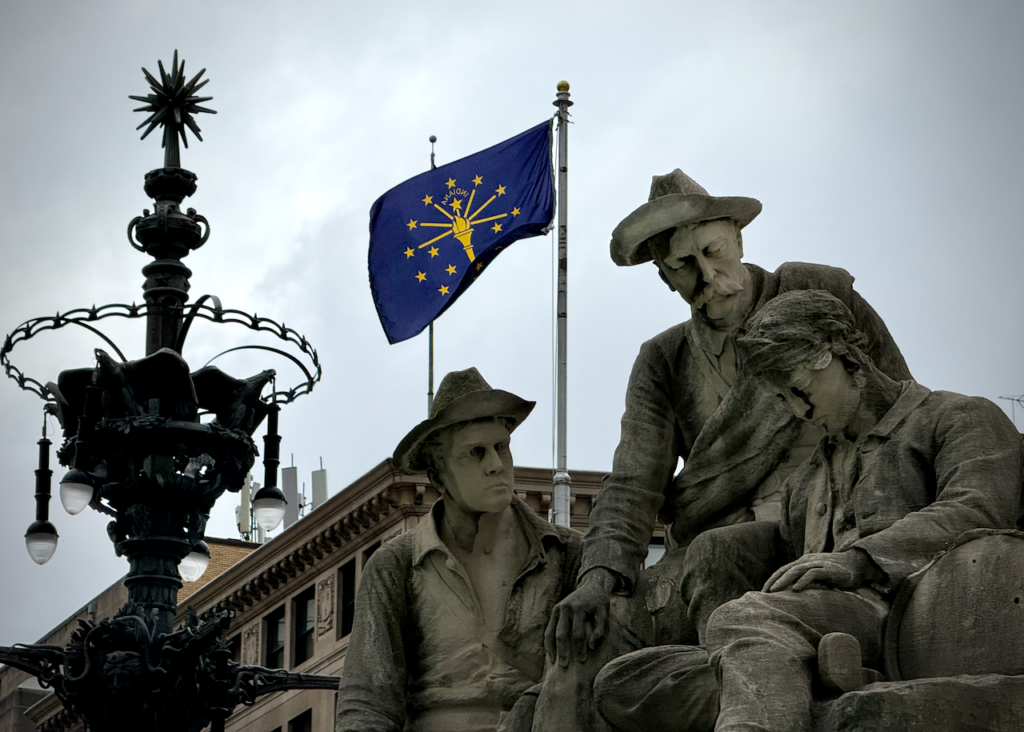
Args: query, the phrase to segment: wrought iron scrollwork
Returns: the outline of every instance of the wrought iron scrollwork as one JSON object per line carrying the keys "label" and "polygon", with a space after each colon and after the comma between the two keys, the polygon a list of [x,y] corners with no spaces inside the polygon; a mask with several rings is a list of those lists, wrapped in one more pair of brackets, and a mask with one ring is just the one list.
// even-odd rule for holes
{"label": "wrought iron scrollwork", "polygon": [[[218,354],[213,359],[233,350],[249,348],[268,351],[287,358],[298,365],[306,379],[292,388],[273,392],[264,397],[264,401],[286,404],[309,392],[322,377],[322,369],[316,349],[303,335],[281,323],[239,310],[223,308],[217,296],[205,295],[187,308],[172,308],[184,312],[185,316],[175,349],[180,353],[192,323],[197,318],[220,324],[236,324],[258,332],[265,332],[291,344],[307,357],[308,364],[282,350],[260,345],[241,346]],[[49,402],[55,401],[44,383],[26,375],[11,362],[9,355],[18,343],[28,340],[42,332],[73,325],[87,329],[99,337],[112,348],[123,361],[128,360],[115,343],[99,330],[87,323],[111,317],[144,318],[151,308],[167,309],[168,305],[109,304],[99,307],[79,308],[51,316],[35,318],[24,322],[8,334],[0,351],[0,366],[19,387],[36,395]]]}

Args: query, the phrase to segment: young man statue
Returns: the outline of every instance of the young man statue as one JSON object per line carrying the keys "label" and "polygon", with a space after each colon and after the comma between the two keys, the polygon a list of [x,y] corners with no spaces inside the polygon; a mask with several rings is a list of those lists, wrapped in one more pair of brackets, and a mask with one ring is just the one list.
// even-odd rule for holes
{"label": "young man statue", "polygon": [[511,432],[527,417],[535,403],[490,387],[475,368],[448,374],[441,383],[430,416],[403,439],[395,451],[394,462],[408,472],[425,472],[443,495],[415,529],[382,546],[364,567],[338,701],[337,732],[494,732],[524,692],[542,681],[545,663],[543,634],[552,606],[572,590],[580,563],[581,539],[577,532],[545,522],[513,494],[513,463],[509,445]]}
{"label": "young man statue", "polygon": [[[780,556],[775,559],[777,568],[759,592],[750,592],[711,613],[704,639],[722,686],[717,731],[810,730],[812,678],[822,637],[841,632],[859,641],[866,665],[879,664],[882,632],[896,587],[969,529],[1013,529],[1019,517],[1024,454],[1019,433],[998,407],[984,399],[928,390],[912,381],[896,382],[880,371],[864,351],[865,341],[848,308],[825,292],[790,292],[775,299],[753,319],[746,335],[738,341],[743,369],[803,421],[818,425],[827,432],[812,456],[787,479],[782,502]],[[850,638],[851,663],[859,672],[862,656]]]}
{"label": "young man statue", "polygon": [[[866,680],[861,666],[879,667],[883,627],[899,585],[965,532],[975,529],[1012,529],[1019,517],[1024,461],[1024,446],[1011,421],[990,401],[946,392],[933,392],[911,380],[895,381],[879,370],[865,350],[866,340],[849,308],[826,292],[808,290],[780,294],[758,312],[737,344],[744,374],[800,421],[820,427],[824,434],[811,456],[790,475],[782,491],[780,522],[742,524],[697,536],[689,550],[704,559],[690,569],[705,576],[698,584],[729,574],[737,558],[745,562],[744,574],[758,589],[717,605],[705,597],[699,615],[708,621],[698,629],[706,649],[675,646],[649,649],[617,659],[598,676],[597,695],[603,713],[622,730],[697,732],[808,732],[811,728],[812,680],[818,668],[832,690],[853,691]],[[738,545],[757,556],[757,566],[737,553]]]}

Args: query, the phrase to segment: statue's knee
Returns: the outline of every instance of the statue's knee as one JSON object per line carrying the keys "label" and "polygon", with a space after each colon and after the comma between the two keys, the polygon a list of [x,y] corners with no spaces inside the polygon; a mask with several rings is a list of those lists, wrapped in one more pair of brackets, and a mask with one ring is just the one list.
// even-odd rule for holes
{"label": "statue's knee", "polygon": [[714,646],[737,627],[748,627],[752,621],[762,614],[766,610],[764,598],[765,593],[757,592],[748,592],[739,598],[728,602],[715,609],[708,618],[705,638],[707,645]]}
{"label": "statue's knee", "polygon": [[687,548],[684,565],[684,572],[691,571],[695,568],[702,567],[714,562],[719,551],[718,544],[718,537],[716,531],[705,531],[697,536]]}

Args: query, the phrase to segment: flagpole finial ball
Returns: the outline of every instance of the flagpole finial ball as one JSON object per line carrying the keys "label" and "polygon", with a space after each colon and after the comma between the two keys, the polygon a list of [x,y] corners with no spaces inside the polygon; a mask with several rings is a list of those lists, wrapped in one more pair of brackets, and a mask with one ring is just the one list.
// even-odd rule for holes
{"label": "flagpole finial ball", "polygon": [[438,138],[434,135],[431,135],[429,138],[429,142],[432,143],[436,143],[437,139]]}
{"label": "flagpole finial ball", "polygon": [[557,92],[568,92],[570,87],[568,81],[563,80],[557,83]]}

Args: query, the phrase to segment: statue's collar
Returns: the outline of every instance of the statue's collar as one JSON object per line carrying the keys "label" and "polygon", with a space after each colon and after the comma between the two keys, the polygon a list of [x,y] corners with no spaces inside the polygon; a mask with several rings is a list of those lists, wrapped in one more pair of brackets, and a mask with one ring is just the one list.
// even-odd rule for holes
{"label": "statue's collar", "polygon": [[[555,526],[542,519],[517,496],[513,496],[510,506],[520,523],[531,548],[530,555],[543,559],[546,554],[544,544],[548,540],[566,544],[568,540],[559,533]],[[435,550],[441,552],[447,557],[451,557],[451,553],[441,538],[438,528],[444,513],[444,498],[439,498],[432,506],[430,512],[422,518],[415,529],[413,557],[413,566],[420,564],[428,554]]]}

